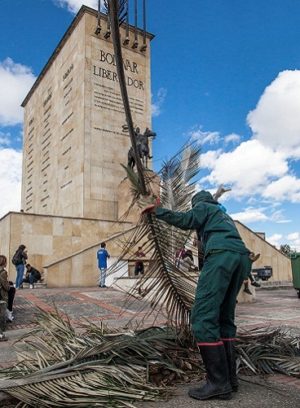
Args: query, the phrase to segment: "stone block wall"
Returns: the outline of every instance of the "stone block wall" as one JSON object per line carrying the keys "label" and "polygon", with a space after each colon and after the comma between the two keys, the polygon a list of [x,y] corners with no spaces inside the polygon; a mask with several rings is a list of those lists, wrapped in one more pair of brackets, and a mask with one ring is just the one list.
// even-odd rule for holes
{"label": "stone block wall", "polygon": [[260,268],[266,266],[271,266],[273,271],[273,276],[269,280],[270,282],[279,281],[292,281],[292,275],[291,260],[268,242],[259,235],[256,234],[251,230],[241,223],[236,221],[235,223],[238,229],[240,234],[248,249],[256,253],[261,253],[260,258],[253,264],[253,268]]}
{"label": "stone block wall", "polygon": [[[8,214],[0,220],[0,253],[8,257],[8,267],[9,279],[14,281],[16,274],[15,268],[11,261],[12,256],[20,244],[26,245],[28,252],[28,262],[38,269],[42,271],[45,264],[49,263],[76,253],[84,248],[94,244],[98,244],[114,233],[130,228],[131,224],[127,222],[122,222],[118,223],[108,220],[84,219],[68,217],[50,216],[37,214],[17,213],[13,212]],[[85,268],[85,275],[90,273],[89,264],[85,263],[80,265]],[[70,278],[61,275],[60,277],[67,287]],[[96,256],[94,252],[91,262],[96,263]],[[83,274],[82,270],[77,268],[78,273]]]}

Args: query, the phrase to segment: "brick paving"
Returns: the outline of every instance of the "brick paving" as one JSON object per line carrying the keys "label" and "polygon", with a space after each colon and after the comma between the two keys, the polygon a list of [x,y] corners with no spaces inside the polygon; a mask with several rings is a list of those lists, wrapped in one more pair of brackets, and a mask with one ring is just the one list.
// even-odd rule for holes
{"label": "brick paving", "polygon": [[[93,288],[65,288],[63,289],[25,289],[17,291],[14,308],[15,321],[7,325],[7,336],[13,330],[34,327],[35,323],[35,315],[39,308],[44,311],[54,311],[55,307],[62,313],[68,315],[72,323],[76,326],[82,321],[104,322],[114,327],[118,327],[131,321],[140,322],[150,311],[149,305],[145,302],[131,298],[119,291],[109,288],[105,289]],[[300,302],[294,289],[258,290],[256,301],[252,303],[237,304],[237,325],[244,329],[250,329],[254,327],[277,326],[293,328],[296,330],[300,328]],[[154,319],[154,315],[146,318],[145,324],[151,324]],[[159,322],[163,324],[166,319],[160,314]]]}
{"label": "brick paving", "polygon": [[[132,303],[135,299],[131,298],[131,302],[128,302],[128,296],[121,292],[112,289],[84,288],[85,289],[72,288],[68,289],[38,289],[30,290],[24,289],[17,292],[14,308],[15,321],[8,324],[7,331],[8,338],[10,330],[32,327],[35,325],[35,315],[40,309],[44,311],[54,311],[56,307],[59,312],[68,315],[72,323],[76,326],[85,321],[104,322],[115,327],[121,326],[124,322],[128,323],[131,319],[135,318],[138,323],[150,310],[149,305],[145,302],[140,301]],[[148,319],[146,323],[151,324],[151,319]],[[138,311],[143,308],[143,311]]]}

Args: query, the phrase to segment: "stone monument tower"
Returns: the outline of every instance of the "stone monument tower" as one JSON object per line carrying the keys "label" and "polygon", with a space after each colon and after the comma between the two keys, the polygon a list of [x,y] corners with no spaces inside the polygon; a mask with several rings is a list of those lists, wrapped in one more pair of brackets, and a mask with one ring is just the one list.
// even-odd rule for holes
{"label": "stone monument tower", "polygon": [[[111,259],[118,259],[121,250],[112,237],[122,236],[125,230],[129,235],[133,225],[134,217],[117,222],[118,214],[123,214],[130,202],[130,195],[124,179],[125,173],[120,163],[126,164],[130,144],[129,135],[122,130],[126,121],[120,93],[110,29],[106,16],[83,5],[51,56],[22,104],[25,109],[24,132],[24,148],[22,194],[22,212],[10,212],[0,219],[0,252],[10,260],[20,244],[26,244],[30,263],[45,273],[45,281],[49,287],[92,286],[97,284],[98,271],[95,255],[101,240],[107,240]],[[123,47],[123,60],[134,125],[144,131],[147,127],[151,129],[150,82],[150,43],[153,35],[125,23],[120,28]],[[291,280],[291,267],[290,260],[247,228],[237,224],[243,238],[252,251],[261,253],[261,265],[273,265],[274,280]],[[8,268],[10,280],[15,281],[15,266],[9,263]]]}
{"label": "stone monument tower", "polygon": [[[24,150],[22,192],[22,209],[29,213],[116,220],[118,212],[117,187],[125,175],[120,163],[127,164],[127,154],[130,144],[128,133],[122,131],[122,127],[126,122],[119,87],[112,41],[106,16],[97,14],[96,10],[83,6],[68,29],[26,97],[22,105],[25,109],[24,132]],[[121,28],[121,36],[123,44],[123,58],[128,91],[134,123],[143,130],[151,125],[150,58],[150,40],[154,37],[134,27],[124,24]],[[97,32],[97,18],[100,19],[101,31]]]}
{"label": "stone monument tower", "polygon": [[[119,86],[110,28],[107,16],[88,7],[82,6],[41,72],[22,104],[24,108],[24,131],[22,195],[22,211],[7,213],[0,221],[0,251],[10,259],[21,242],[27,246],[30,263],[45,273],[45,280],[48,286],[87,286],[96,284],[98,272],[95,256],[99,243],[133,227],[130,220],[117,221],[120,211],[118,199],[124,202],[124,194],[120,194],[119,186],[126,175],[120,164],[127,164],[127,156],[130,145],[129,134],[123,130],[126,122]],[[124,68],[134,125],[143,131],[151,126],[150,55],[150,41],[154,36],[138,28],[137,19],[133,27],[125,21],[120,28]],[[119,249],[112,241],[109,246],[112,258],[119,256]],[[15,280],[15,267],[10,263],[8,267],[10,280]]]}

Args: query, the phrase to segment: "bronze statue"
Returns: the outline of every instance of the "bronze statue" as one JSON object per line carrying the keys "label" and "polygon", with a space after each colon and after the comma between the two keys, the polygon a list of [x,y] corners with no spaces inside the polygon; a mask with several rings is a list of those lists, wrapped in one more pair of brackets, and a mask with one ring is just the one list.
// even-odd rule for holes
{"label": "bronze statue", "polygon": [[[144,167],[147,167],[147,160],[152,158],[152,156],[150,156],[149,141],[148,137],[152,137],[155,138],[156,134],[156,133],[147,128],[143,134],[140,133],[140,129],[138,126],[135,130],[135,134],[138,153]],[[132,147],[131,146],[128,152],[128,167],[132,168],[133,169],[136,163],[135,162],[134,152]]]}

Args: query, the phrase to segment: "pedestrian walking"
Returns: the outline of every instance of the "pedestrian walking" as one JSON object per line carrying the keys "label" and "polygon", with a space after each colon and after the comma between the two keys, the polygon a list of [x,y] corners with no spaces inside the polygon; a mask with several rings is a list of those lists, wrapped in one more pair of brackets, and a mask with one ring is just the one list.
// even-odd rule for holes
{"label": "pedestrian walking", "polygon": [[106,279],[107,263],[107,259],[111,257],[106,249],[106,244],[107,243],[103,242],[100,244],[100,248],[97,252],[98,267],[100,271],[99,282],[99,287],[103,288],[107,288],[105,283]]}

